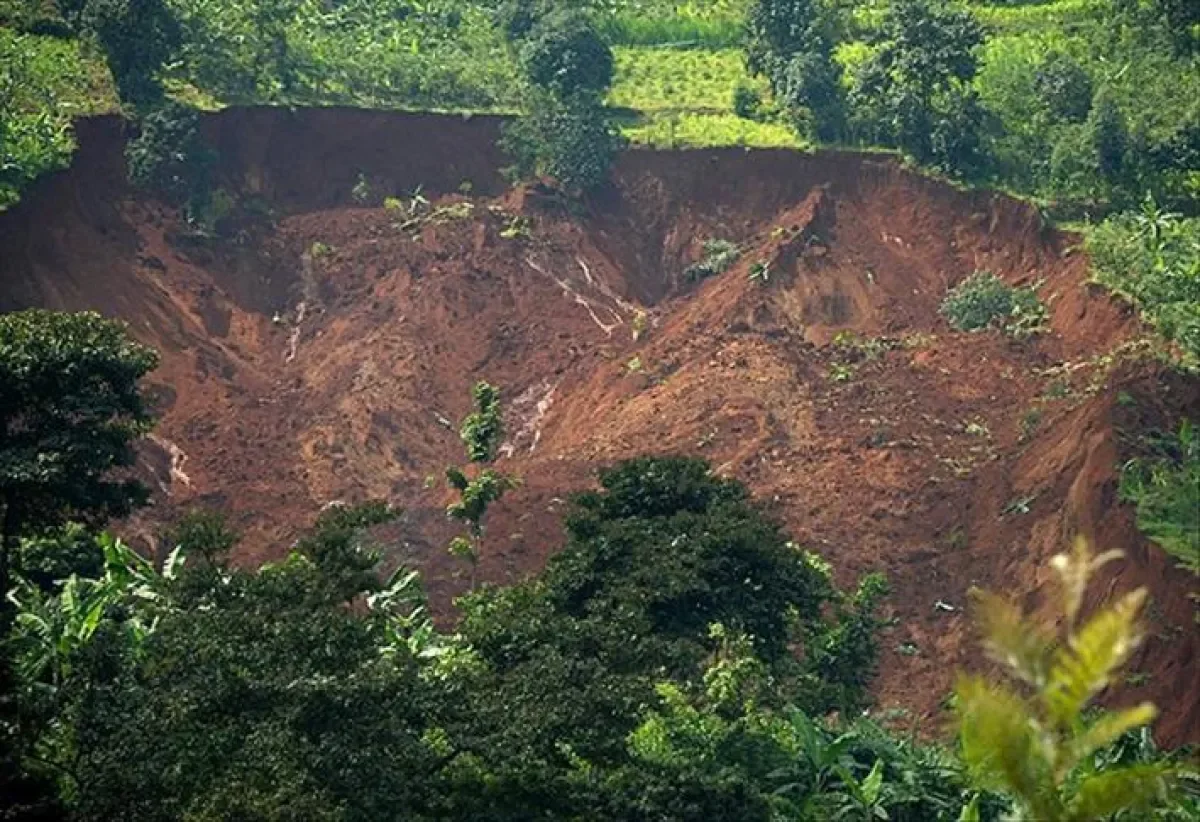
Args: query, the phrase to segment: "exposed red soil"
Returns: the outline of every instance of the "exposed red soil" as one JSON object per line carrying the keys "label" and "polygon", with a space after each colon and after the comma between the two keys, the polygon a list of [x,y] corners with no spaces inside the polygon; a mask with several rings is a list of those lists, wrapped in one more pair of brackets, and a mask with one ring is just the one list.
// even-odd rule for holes
{"label": "exposed red soil", "polygon": [[[1130,510],[1116,501],[1116,469],[1127,448],[1118,432],[1168,422],[1200,404],[1198,385],[1170,381],[1146,365],[1061,369],[1111,351],[1140,333],[1128,311],[1084,283],[1086,263],[1067,237],[1042,229],[1035,210],[999,195],[964,193],[867,155],[740,151],[632,152],[620,161],[615,186],[572,217],[533,191],[507,191],[496,174],[495,120],[323,111],[233,110],[205,124],[222,153],[224,184],[270,201],[281,213],[272,225],[247,228],[238,242],[184,243],[171,210],[132,197],[123,182],[119,122],[82,123],[79,161],[0,219],[0,311],[29,305],[94,309],[127,319],[138,336],[162,350],[164,364],[152,378],[164,415],[146,461],[160,482],[158,503],[126,529],[148,540],[172,510],[199,502],[221,506],[246,533],[240,558],[248,563],[279,556],[323,503],[384,497],[408,512],[394,534],[396,557],[420,565],[439,609],[465,586],[461,567],[447,555],[443,492],[425,483],[463,455],[452,423],[468,410],[470,384],[485,378],[503,387],[510,436],[499,467],[525,479],[496,509],[489,523],[480,576],[505,581],[537,569],[559,543],[563,494],[591,483],[596,467],[637,453],[697,453],[748,484],[801,543],[827,556],[843,584],[878,568],[893,584],[876,695],[882,708],[905,707],[925,730],[936,730],[956,666],[979,663],[964,606],[972,584],[1011,593],[1031,608],[1045,608],[1054,589],[1045,562],[1079,533],[1127,555],[1099,587],[1095,605],[1140,584],[1154,595],[1137,687],[1114,688],[1113,700],[1152,699],[1164,710],[1155,732],[1165,745],[1200,740],[1200,649],[1191,579],[1134,529]],[[951,331],[936,310],[947,288],[975,269],[989,269],[1013,283],[1037,283],[1052,312],[1052,333],[1025,342]],[[400,231],[395,211],[354,205],[350,192],[361,173],[379,194],[404,194],[418,185],[443,212],[414,231]],[[681,277],[706,238],[720,236],[748,249],[731,271],[697,285]],[[832,342],[845,331],[893,343],[873,358]],[[504,237],[517,214],[530,220],[529,236]],[[770,264],[766,284],[747,276],[758,260]],[[470,198],[453,193],[470,180]]]}

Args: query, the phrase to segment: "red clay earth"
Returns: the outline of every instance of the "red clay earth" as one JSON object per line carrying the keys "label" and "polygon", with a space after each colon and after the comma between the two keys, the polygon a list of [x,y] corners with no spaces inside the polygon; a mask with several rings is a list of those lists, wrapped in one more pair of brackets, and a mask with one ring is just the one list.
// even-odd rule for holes
{"label": "red clay earth", "polygon": [[[490,516],[480,571],[485,580],[512,580],[537,569],[560,543],[563,495],[592,483],[596,467],[640,453],[693,453],[746,483],[802,544],[827,556],[844,585],[870,570],[884,570],[893,584],[875,694],[880,709],[905,708],[923,732],[937,732],[956,666],[981,664],[965,605],[972,584],[1015,595],[1025,606],[1050,612],[1054,589],[1046,561],[1079,533],[1127,555],[1093,590],[1096,606],[1137,585],[1150,586],[1148,640],[1111,701],[1154,700],[1163,710],[1155,733],[1166,746],[1200,740],[1200,649],[1192,578],[1135,531],[1130,510],[1116,500],[1116,469],[1131,447],[1121,432],[1166,425],[1200,404],[1200,388],[1122,354],[1142,332],[1128,311],[1085,282],[1086,263],[1073,238],[1043,228],[1034,209],[999,195],[961,192],[869,155],[739,150],[629,153],[619,161],[615,186],[574,216],[537,189],[508,190],[497,175],[494,120],[329,110],[244,110],[214,115],[204,126],[221,153],[223,186],[275,208],[274,220],[234,225],[219,243],[189,237],[174,211],[132,195],[123,180],[121,123],[103,118],[79,124],[80,152],[73,168],[45,181],[0,222],[0,308],[94,309],[128,320],[134,333],[164,355],[151,381],[164,416],[144,457],[158,500],[124,532],[151,545],[158,524],[184,506],[217,505],[246,533],[239,559],[248,563],[279,557],[323,504],[384,497],[407,511],[392,533],[394,558],[420,566],[440,613],[466,584],[463,567],[446,554],[445,491],[426,482],[463,458],[454,423],[468,410],[471,383],[484,378],[503,387],[510,435],[498,467],[525,480]],[[978,268],[1016,283],[1037,283],[1052,313],[1052,332],[1029,341],[953,332],[937,312],[947,288]],[[727,273],[692,285],[682,273],[714,236],[738,242],[746,251]],[[404,227],[401,211],[378,206],[385,193],[404,198],[418,186],[432,202],[421,225]],[[373,192],[371,207],[357,206],[351,194],[361,175]],[[885,344],[856,347],[834,339],[845,332]],[[759,261],[769,266],[765,283],[748,276]]]}

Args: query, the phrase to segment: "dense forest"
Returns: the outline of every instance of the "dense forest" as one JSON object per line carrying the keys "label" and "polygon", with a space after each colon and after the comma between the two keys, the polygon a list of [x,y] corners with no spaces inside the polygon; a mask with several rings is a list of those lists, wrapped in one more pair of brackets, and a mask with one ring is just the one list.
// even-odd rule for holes
{"label": "dense forest", "polygon": [[[239,536],[215,510],[192,510],[163,531],[159,556],[143,557],[107,529],[148,501],[147,489],[131,478],[135,443],[155,425],[144,382],[158,356],[109,318],[32,309],[0,315],[0,750],[0,820],[959,820],[1188,820],[1200,817],[1200,783],[1193,751],[1159,751],[1150,732],[1156,705],[1107,710],[1097,703],[1138,649],[1147,593],[1140,588],[1098,610],[1084,606],[1090,581],[1115,556],[1080,540],[1055,558],[1056,616],[1033,615],[1000,594],[976,590],[973,611],[991,672],[963,672],[946,700],[953,726],[942,736],[919,735],[869,703],[889,582],[879,573],[839,588],[829,561],[797,544],[747,488],[695,457],[641,457],[599,469],[594,489],[565,495],[564,539],[543,572],[506,586],[475,579],[489,507],[521,482],[495,466],[504,434],[502,385],[468,384],[475,410],[461,421],[462,465],[430,466],[453,499],[445,513],[463,532],[447,546],[471,581],[451,614],[432,614],[416,570],[395,563],[386,535],[404,512],[382,501],[328,505],[279,561],[249,569],[235,560]],[[214,181],[217,158],[198,127],[202,113],[233,105],[345,106],[509,115],[501,139],[512,181],[538,180],[571,209],[604,191],[615,156],[629,147],[763,146],[887,151],[958,186],[1001,188],[1036,202],[1045,221],[1081,231],[1095,282],[1134,306],[1155,334],[1155,357],[1192,377],[1200,362],[1200,9],[1188,0],[1063,0],[980,4],[924,0],[714,0],[710,2],[505,0],[0,0],[0,208],[14,208],[39,179],[71,163],[75,117],[119,113],[128,120],[128,176],[202,234],[244,204]],[[1146,537],[1198,572],[1200,436],[1187,421],[1123,467],[1119,491]],[[942,310],[951,327],[1028,336],[1046,320],[1035,294],[980,271],[948,294]],[[691,272],[697,280],[722,272],[737,248],[715,244]],[[381,206],[401,215],[421,210],[389,196]]]}

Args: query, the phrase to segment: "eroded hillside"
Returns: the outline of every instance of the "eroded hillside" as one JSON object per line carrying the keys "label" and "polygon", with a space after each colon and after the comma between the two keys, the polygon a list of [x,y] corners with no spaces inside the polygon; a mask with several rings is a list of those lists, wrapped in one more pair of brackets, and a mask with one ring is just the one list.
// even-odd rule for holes
{"label": "eroded hillside", "polygon": [[[1150,637],[1136,666],[1147,675],[1119,690],[1118,699],[1151,698],[1165,708],[1157,733],[1169,744],[1200,738],[1199,650],[1189,578],[1138,534],[1115,489],[1124,426],[1161,424],[1200,399],[1196,384],[1175,383],[1149,366],[1098,362],[1140,333],[1127,312],[1085,283],[1086,262],[1067,238],[1043,227],[1032,209],[997,195],[965,194],[868,155],[746,151],[634,152],[621,159],[614,187],[573,215],[545,191],[505,189],[496,173],[495,120],[322,111],[232,110],[205,124],[221,154],[224,185],[270,204],[275,218],[234,225],[220,242],[189,237],[169,208],[134,197],[123,182],[120,124],[111,119],[83,123],[78,161],[0,219],[0,307],[92,308],[122,318],[164,357],[152,383],[163,417],[144,461],[158,484],[156,505],[125,528],[148,541],[173,510],[199,503],[220,506],[245,533],[244,562],[277,557],[322,505],[332,500],[389,499],[408,512],[396,535],[396,554],[422,568],[441,607],[466,584],[443,547],[449,535],[441,488],[426,481],[462,458],[454,422],[467,410],[471,383],[484,378],[503,387],[509,435],[500,465],[525,481],[494,510],[484,545],[482,577],[504,581],[539,567],[557,543],[563,493],[589,484],[596,466],[639,453],[692,452],[746,482],[801,542],[826,556],[843,582],[879,568],[894,585],[876,693],[881,707],[906,707],[934,730],[954,671],[975,645],[963,607],[972,584],[1018,593],[1033,607],[1046,595],[1045,560],[1077,532],[1128,556],[1111,574],[1108,596],[1145,583],[1154,593]],[[951,331],[937,310],[948,287],[979,268],[1016,283],[1038,283],[1052,314],[1052,332],[1029,341]],[[683,274],[713,237],[736,242],[742,252],[728,272],[694,283]],[[361,177],[378,193],[370,207],[356,204],[351,193]],[[376,205],[384,193],[401,198],[390,209]],[[409,202],[418,186],[429,204]]]}

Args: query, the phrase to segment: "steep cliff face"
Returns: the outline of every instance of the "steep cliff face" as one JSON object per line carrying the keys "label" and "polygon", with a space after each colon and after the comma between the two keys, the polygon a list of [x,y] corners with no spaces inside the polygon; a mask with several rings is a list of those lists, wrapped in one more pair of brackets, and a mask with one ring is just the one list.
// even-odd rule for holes
{"label": "steep cliff face", "polygon": [[[1078,532],[1128,554],[1103,596],[1149,584],[1156,603],[1139,686],[1114,693],[1116,699],[1153,698],[1165,708],[1157,731],[1168,744],[1200,737],[1199,667],[1191,579],[1140,537],[1115,493],[1123,424],[1131,394],[1138,409],[1165,422],[1200,399],[1194,383],[1163,391],[1146,365],[1106,371],[1086,363],[1139,333],[1128,312],[1085,284],[1086,262],[1029,207],[998,195],[961,192],[865,154],[740,151],[631,152],[619,162],[614,185],[572,215],[537,189],[508,190],[497,173],[496,120],[362,112],[247,109],[215,114],[203,126],[221,156],[220,185],[268,204],[274,213],[219,242],[187,239],[170,209],[135,196],[123,182],[121,123],[103,119],[81,123],[78,161],[0,218],[0,307],[93,308],[128,321],[135,334],[164,353],[152,385],[163,416],[144,466],[158,489],[156,505],[124,527],[148,540],[174,509],[199,503],[221,506],[244,532],[243,562],[278,556],[321,505],[335,499],[386,498],[407,509],[393,550],[424,569],[436,603],[443,609],[464,583],[446,551],[445,499],[425,481],[462,457],[453,422],[465,412],[473,380],[501,384],[510,419],[501,467],[525,479],[489,523],[481,574],[499,581],[535,570],[557,546],[563,493],[589,484],[596,466],[639,453],[694,452],[745,481],[802,542],[827,556],[844,582],[874,568],[887,571],[895,590],[876,692],[882,707],[904,706],[934,731],[955,665],[974,660],[965,591],[976,584],[1016,593],[1038,608],[1051,592],[1044,562]],[[937,311],[947,287],[978,268],[1017,283],[1037,283],[1052,312],[1052,332],[1029,342],[951,332]],[[698,283],[683,275],[711,237],[736,242],[743,252],[729,271]],[[418,188],[429,201],[416,218],[378,206],[385,194],[404,198]],[[367,205],[351,196],[361,177],[373,192]]]}

